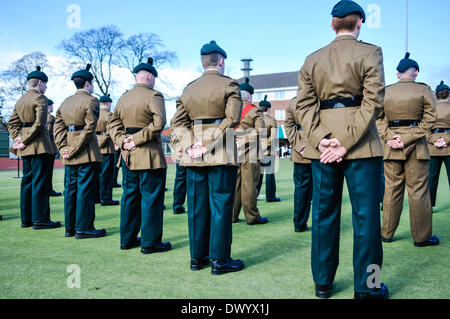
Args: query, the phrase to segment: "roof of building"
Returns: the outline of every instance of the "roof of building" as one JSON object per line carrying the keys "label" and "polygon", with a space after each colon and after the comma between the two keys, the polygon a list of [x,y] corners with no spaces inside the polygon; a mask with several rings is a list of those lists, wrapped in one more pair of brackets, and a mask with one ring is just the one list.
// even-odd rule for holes
{"label": "roof of building", "polygon": [[[257,75],[250,75],[250,83],[254,88],[255,90],[266,89],[282,88],[287,87],[294,87],[298,86],[298,74],[297,70],[292,72],[287,72],[267,74]],[[243,77],[238,79],[239,84],[244,83],[246,77]]]}

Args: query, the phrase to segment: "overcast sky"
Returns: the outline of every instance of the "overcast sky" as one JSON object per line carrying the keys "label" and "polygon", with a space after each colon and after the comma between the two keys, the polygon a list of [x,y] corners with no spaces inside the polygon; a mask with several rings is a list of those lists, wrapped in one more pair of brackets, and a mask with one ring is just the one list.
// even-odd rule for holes
{"label": "overcast sky", "polygon": [[[240,58],[253,57],[252,74],[261,74],[300,70],[306,56],[332,41],[334,36],[330,26],[332,8],[336,0],[297,1],[237,0],[216,1],[182,0],[159,1],[145,0],[44,0],[40,1],[22,0],[17,1],[2,1],[0,13],[0,70],[6,69],[10,63],[24,55],[36,51],[41,51],[49,57],[51,65],[55,66],[65,56],[57,47],[62,40],[70,38],[74,33],[110,24],[118,26],[125,36],[140,33],[154,33],[160,36],[167,49],[177,53],[179,61],[177,65],[162,68],[159,72],[164,82],[157,82],[157,88],[169,95],[180,94],[184,86],[198,76],[201,69],[199,50],[204,43],[214,40],[228,53],[226,74],[235,78],[242,77]],[[450,0],[409,0],[409,28],[408,47],[412,58],[420,64],[421,71],[417,80],[428,84],[434,89],[441,80],[450,81],[450,43],[448,39]],[[383,47],[386,80],[388,84],[396,81],[396,66],[405,53],[406,15],[406,0],[359,0],[359,4],[365,9],[368,17],[359,39]],[[69,73],[67,79],[59,78],[53,84],[50,78],[47,95],[58,103],[74,92]],[[118,98],[131,84],[133,80],[119,70],[116,76],[121,78],[112,95]],[[173,113],[175,105],[168,103],[168,118]],[[80,25],[74,24],[74,17],[79,9]]]}

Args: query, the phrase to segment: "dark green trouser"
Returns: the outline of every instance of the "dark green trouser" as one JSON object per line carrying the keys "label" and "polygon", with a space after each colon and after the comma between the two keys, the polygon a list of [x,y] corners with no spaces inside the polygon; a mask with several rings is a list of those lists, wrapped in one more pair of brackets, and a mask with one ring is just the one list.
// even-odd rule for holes
{"label": "dark green trouser", "polygon": [[232,216],[237,174],[237,167],[233,166],[211,166],[209,167],[187,167],[187,191],[188,213],[188,221],[190,248],[190,252],[191,258],[203,258],[208,256],[213,260],[223,260],[231,257],[232,228]]}
{"label": "dark green trouser", "polygon": [[140,229],[141,233],[141,247],[148,248],[160,243],[163,235],[163,212],[166,169],[131,170],[127,168],[126,164],[122,161],[122,171],[123,179],[122,184],[123,192],[121,202],[121,214],[120,225],[121,245],[130,245],[135,241]]}
{"label": "dark green trouser", "polygon": [[293,220],[295,228],[305,227],[309,218],[311,205],[313,185],[311,168],[311,164],[294,163],[294,170],[293,177],[295,189],[294,192],[294,216]]}
{"label": "dark green trouser", "polygon": [[258,196],[259,195],[262,185],[264,174],[265,171],[266,181],[266,199],[272,199],[276,197],[276,183],[275,179],[274,168],[271,166],[275,164],[274,163],[273,161],[269,161],[269,162],[265,164],[261,164],[261,173],[259,181],[257,185]]}
{"label": "dark green trouser", "polygon": [[95,179],[97,162],[74,165],[65,165],[65,182],[64,199],[65,221],[65,226],[66,230],[85,231],[90,230],[94,228],[95,212],[96,181]]}
{"label": "dark green trouser", "polygon": [[382,158],[368,158],[355,160],[345,160],[341,163],[321,164],[319,160],[312,160],[313,192],[312,217],[312,246],[311,263],[314,282],[319,285],[324,285],[333,283],[339,260],[340,221],[343,181],[345,176],[352,207],[353,236],[353,254],[354,290],[358,292],[368,292],[372,290],[367,285],[367,278],[373,271],[367,272],[368,265],[382,266],[382,250],[379,201],[380,184],[380,172],[382,164]]}
{"label": "dark green trouser", "polygon": [[42,154],[22,157],[23,169],[21,184],[20,199],[21,219],[22,223],[40,223],[50,221],[49,191],[48,187],[49,163],[52,159],[52,155],[48,154]]}
{"label": "dark green trouser", "polygon": [[431,201],[433,208],[436,203],[437,191],[440,173],[442,163],[445,163],[447,174],[449,185],[450,187],[450,156],[432,156],[430,163],[430,172],[429,185]]}
{"label": "dark green trouser", "polygon": [[176,210],[182,209],[181,208],[185,202],[186,194],[186,168],[176,163],[176,174],[174,184],[173,199],[174,197],[173,206],[173,211],[178,211]]}
{"label": "dark green trouser", "polygon": [[112,200],[113,190],[112,192],[113,186],[114,162],[114,154],[103,154],[103,161],[100,165],[99,183],[100,191],[100,200]]}
{"label": "dark green trouser", "polygon": [[48,177],[48,190],[49,192],[53,191],[53,182],[52,184],[53,179],[53,175],[54,163],[55,159],[54,155],[51,155],[50,160],[49,158],[48,165],[49,165],[47,179]]}
{"label": "dark green trouser", "polygon": [[117,167],[117,164],[119,160],[120,154],[120,149],[119,151],[115,151],[114,156],[114,166],[113,181],[113,185],[116,185],[117,183],[118,174],[119,170],[119,167]]}

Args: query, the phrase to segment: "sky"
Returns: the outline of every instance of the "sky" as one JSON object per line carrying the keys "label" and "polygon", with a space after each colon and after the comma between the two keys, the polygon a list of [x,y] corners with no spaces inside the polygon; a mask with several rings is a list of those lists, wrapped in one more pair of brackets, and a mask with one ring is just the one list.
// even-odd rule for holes
{"label": "sky", "polygon": [[[175,0],[164,1],[148,0],[43,0],[39,1],[22,0],[18,1],[2,1],[0,13],[0,71],[7,69],[10,63],[31,52],[40,51],[48,56],[51,66],[68,57],[57,47],[60,42],[71,37],[74,33],[111,24],[115,25],[127,36],[139,33],[154,33],[160,36],[167,50],[176,51],[179,63],[158,70],[164,83],[157,81],[156,88],[170,95],[181,94],[183,87],[200,75],[201,67],[199,50],[204,43],[214,40],[227,52],[226,74],[235,78],[242,77],[240,58],[249,57],[253,58],[251,75],[293,71],[299,71],[306,56],[331,42],[335,36],[330,26],[332,8],[338,0],[271,0],[229,0],[225,1]],[[408,50],[421,67],[417,81],[428,83],[433,89],[442,80],[450,84],[450,43],[448,39],[450,0],[408,0]],[[406,50],[406,0],[357,0],[366,12],[367,21],[363,26],[359,39],[383,47],[384,65],[387,85],[396,82],[396,67]],[[50,79],[47,95],[58,103],[74,92],[69,73],[67,79],[59,78],[52,84]],[[132,78],[118,71],[120,85],[116,86],[112,96],[120,96],[132,83]],[[79,10],[79,25],[73,23],[74,7]],[[174,111],[174,103],[168,103],[168,118]]]}

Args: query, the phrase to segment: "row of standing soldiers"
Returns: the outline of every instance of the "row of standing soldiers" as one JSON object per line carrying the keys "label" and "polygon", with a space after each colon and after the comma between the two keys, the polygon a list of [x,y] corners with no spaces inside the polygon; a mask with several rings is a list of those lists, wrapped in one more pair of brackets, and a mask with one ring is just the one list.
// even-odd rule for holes
{"label": "row of standing soldiers", "polygon": [[[351,201],[354,233],[354,284],[355,298],[387,298],[389,294],[386,284],[369,285],[368,265],[382,266],[382,241],[391,242],[399,220],[405,183],[410,197],[411,229],[416,247],[439,245],[439,238],[431,233],[431,203],[428,189],[429,155],[428,144],[437,158],[436,167],[445,159],[448,169],[449,116],[448,87],[443,84],[437,89],[438,103],[427,85],[414,82],[420,67],[407,55],[398,65],[399,82],[385,88],[382,51],[380,47],[356,40],[365,18],[364,10],[353,1],[342,0],[333,9],[333,29],[338,36],[331,44],[308,56],[299,74],[299,93],[288,106],[286,126],[293,150],[295,194],[296,231],[305,231],[312,198],[312,238],[311,265],[317,298],[327,298],[331,296],[339,255],[339,231],[343,181],[345,176]],[[232,221],[238,221],[240,201],[245,208],[246,195],[237,196],[240,182],[241,192],[245,192],[246,174],[254,176],[250,193],[256,194],[260,171],[251,166],[251,142],[258,134],[257,115],[251,121],[246,117],[261,112],[251,101],[252,89],[248,82],[241,85],[231,78],[224,76],[226,53],[214,40],[203,46],[200,51],[204,74],[188,85],[177,102],[177,110],[171,122],[171,142],[181,166],[186,168],[189,240],[192,270],[198,270],[211,264],[211,274],[221,274],[242,270],[245,264],[241,259],[231,259]],[[163,252],[171,249],[170,242],[162,242],[163,202],[167,164],[162,149],[161,132],[166,123],[164,98],[154,87],[157,72],[150,60],[135,67],[136,85],[121,97],[104,131],[120,149],[123,174],[120,227],[121,249],[141,246],[141,253]],[[65,167],[65,197],[64,201],[66,236],[80,238],[103,237],[107,231],[94,228],[96,163],[103,161],[98,138],[99,101],[93,95],[93,77],[88,67],[75,73],[72,77],[78,91],[63,102],[57,112],[54,130],[55,141]],[[28,218],[37,229],[59,227],[58,222],[50,222],[46,173],[50,173],[47,162],[53,153],[46,123],[48,101],[44,94],[48,77],[38,69],[29,75],[30,89],[18,102],[9,123],[9,130],[14,142],[13,148],[23,159],[24,178],[21,189],[22,218]],[[380,224],[380,198],[383,155],[386,184],[383,206],[383,228]],[[249,224],[262,224],[268,222],[256,210],[245,215]],[[241,148],[244,159],[239,160]]]}

